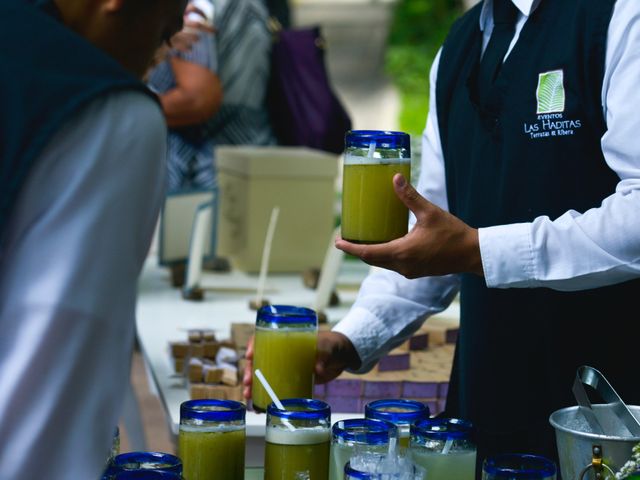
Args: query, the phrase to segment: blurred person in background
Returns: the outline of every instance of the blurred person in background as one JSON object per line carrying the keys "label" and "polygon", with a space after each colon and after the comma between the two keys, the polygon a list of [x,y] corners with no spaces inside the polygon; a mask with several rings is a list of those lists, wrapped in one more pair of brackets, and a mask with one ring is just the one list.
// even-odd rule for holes
{"label": "blurred person in background", "polygon": [[157,98],[139,81],[159,45],[181,28],[186,0],[52,0],[48,1],[2,0],[0,7],[0,63],[11,75],[0,75],[0,440],[0,477],[4,480],[51,478],[87,480],[99,478],[119,419],[123,390],[128,381],[134,336],[137,277],[145,259],[164,193],[166,126]]}
{"label": "blurred person in background", "polygon": [[207,132],[216,145],[271,145],[277,143],[271,128],[266,102],[270,68],[270,59],[272,36],[268,26],[269,15],[263,0],[214,0],[216,16],[215,24],[218,59],[218,72],[224,93],[222,104],[218,112],[207,124]]}
{"label": "blurred person in background", "polygon": [[166,58],[151,70],[148,76],[148,84],[151,89],[158,93],[169,129],[167,141],[167,193],[208,189],[213,189],[216,185],[216,175],[214,165],[214,141],[206,132],[205,125],[219,109],[223,96],[220,80],[216,74],[217,66],[217,57],[213,27],[214,5],[208,0],[193,0],[188,5],[185,14],[185,26],[181,35],[191,36],[185,49],[171,48],[165,51]]}

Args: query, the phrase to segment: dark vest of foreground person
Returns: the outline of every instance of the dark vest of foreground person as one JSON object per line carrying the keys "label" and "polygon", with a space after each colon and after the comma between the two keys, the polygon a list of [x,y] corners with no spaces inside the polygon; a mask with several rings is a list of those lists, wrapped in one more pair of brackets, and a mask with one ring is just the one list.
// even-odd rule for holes
{"label": "dark vest of foreground person", "polygon": [[[607,34],[615,0],[543,0],[525,24],[519,38],[485,98],[478,98],[476,82],[482,37],[479,27],[480,3],[454,25],[444,45],[438,71],[436,99],[444,157],[449,207],[453,213],[475,228],[530,221],[543,214],[553,219],[572,209],[581,212],[598,207],[604,198],[614,193],[618,178],[605,162],[599,141],[607,129],[601,104]],[[549,415],[557,409],[576,404],[571,389],[578,367],[587,364],[602,370],[628,404],[640,404],[640,385],[629,355],[637,350],[640,325],[630,314],[632,303],[640,292],[639,281],[576,292],[561,292],[546,288],[488,289],[483,279],[470,274],[463,276],[461,291],[461,324],[446,414],[471,420],[477,427],[478,461],[491,454],[515,452],[537,453],[557,459],[553,429],[548,422]],[[580,262],[589,260],[576,257],[570,261]]]}
{"label": "dark vest of foreground person", "polygon": [[23,0],[1,0],[0,5],[0,230],[0,255],[6,228],[22,186],[47,143],[65,122],[96,98],[110,91],[129,89],[145,92],[155,98],[140,81],[122,67],[112,58],[63,25],[59,20],[52,1],[38,2]]}

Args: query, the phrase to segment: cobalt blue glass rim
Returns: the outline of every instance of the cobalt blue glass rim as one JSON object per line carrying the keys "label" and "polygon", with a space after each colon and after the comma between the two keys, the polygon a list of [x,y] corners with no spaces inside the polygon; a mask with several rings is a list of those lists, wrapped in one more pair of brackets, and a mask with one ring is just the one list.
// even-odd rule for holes
{"label": "cobalt blue glass rim", "polygon": [[345,148],[368,148],[372,142],[375,142],[376,149],[407,149],[407,156],[410,156],[410,135],[404,132],[392,131],[362,130],[353,130],[346,133],[345,138]]}
{"label": "cobalt blue glass rim", "polygon": [[470,439],[472,433],[473,427],[472,423],[465,420],[453,418],[430,418],[418,421],[411,426],[410,432],[411,436],[417,436],[422,438],[426,438],[434,440],[463,440]]}
{"label": "cobalt blue glass rim", "polygon": [[343,440],[361,444],[374,445],[388,444],[391,436],[397,436],[397,429],[394,424],[384,420],[371,419],[365,418],[342,420],[335,423],[332,428],[332,435],[334,439],[339,438]]}
{"label": "cobalt blue glass rim", "polygon": [[[429,418],[430,412],[428,406],[423,403],[414,400],[400,399],[383,399],[370,402],[365,406],[365,417],[372,419],[385,420],[395,424],[411,424],[420,420]],[[398,409],[406,409],[403,411],[394,411],[384,410],[389,408]]]}
{"label": "cobalt blue glass rim", "polygon": [[[323,401],[319,400],[304,398],[294,398],[290,399],[282,399],[281,402],[286,410],[279,410],[273,402],[267,408],[268,415],[275,417],[291,420],[330,420],[331,412],[330,405]],[[288,410],[287,407],[303,408],[303,410]]]}
{"label": "cobalt blue glass rim", "polygon": [[512,479],[542,479],[549,478],[555,475],[557,471],[555,463],[545,457],[541,456],[526,454],[504,454],[487,458],[483,463],[483,470],[489,475],[496,477],[502,477]]}
{"label": "cobalt blue glass rim", "polygon": [[186,419],[191,419],[216,422],[245,421],[246,409],[245,405],[239,402],[230,400],[204,399],[198,400],[190,400],[182,403],[180,409],[180,414],[181,420]]}
{"label": "cobalt blue glass rim", "polygon": [[260,308],[257,313],[256,323],[267,323],[283,325],[290,324],[307,324],[316,326],[318,321],[316,312],[309,308],[284,305],[268,305]]}
{"label": "cobalt blue glass rim", "polygon": [[350,461],[345,464],[344,470],[345,478],[350,478],[362,480],[369,480],[374,479],[379,477],[379,474],[364,472],[355,469],[351,467],[351,463]]}
{"label": "cobalt blue glass rim", "polygon": [[120,472],[110,477],[106,477],[110,480],[182,480],[183,478],[180,474],[171,472],[154,470],[138,470],[136,471],[126,471]]}

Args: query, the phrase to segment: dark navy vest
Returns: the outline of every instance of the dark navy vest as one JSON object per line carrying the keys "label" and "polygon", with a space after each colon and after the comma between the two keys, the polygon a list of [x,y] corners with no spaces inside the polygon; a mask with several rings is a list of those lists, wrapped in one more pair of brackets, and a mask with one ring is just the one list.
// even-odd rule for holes
{"label": "dark navy vest", "polygon": [[141,83],[110,57],[67,28],[55,18],[55,9],[50,2],[37,2],[44,7],[36,7],[33,1],[21,0],[0,0],[0,258],[2,254],[3,237],[17,197],[24,182],[47,142],[70,117],[95,98],[108,92],[120,89],[135,89],[155,96]]}
{"label": "dark navy vest", "polygon": [[[476,97],[475,84],[482,38],[478,23],[482,4],[469,11],[453,27],[443,47],[437,79],[436,97],[449,203],[451,212],[475,228],[530,221],[543,214],[553,219],[571,209],[581,212],[600,205],[603,199],[614,192],[618,178],[605,163],[599,142],[607,127],[602,113],[601,98],[607,32],[615,0],[543,0],[525,24],[518,41],[503,66],[492,91],[484,101]],[[570,389],[578,367],[586,363],[601,370],[628,403],[640,404],[640,380],[630,356],[637,352],[640,327],[635,302],[640,294],[638,281],[578,292],[560,292],[549,289],[488,289],[481,277],[463,274],[461,290],[461,324],[446,414],[469,419],[478,427],[479,460],[492,453],[527,452],[555,457],[555,440],[547,419],[554,410],[576,404]]]}

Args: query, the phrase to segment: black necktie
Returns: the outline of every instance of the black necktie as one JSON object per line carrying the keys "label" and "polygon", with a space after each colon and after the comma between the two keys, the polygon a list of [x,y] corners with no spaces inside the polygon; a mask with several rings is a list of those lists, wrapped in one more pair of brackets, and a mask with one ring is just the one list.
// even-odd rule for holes
{"label": "black necktie", "polygon": [[478,95],[481,102],[486,101],[489,91],[499,72],[508,49],[514,35],[518,11],[511,0],[493,0],[493,11],[494,27],[488,44],[481,61],[478,76]]}

